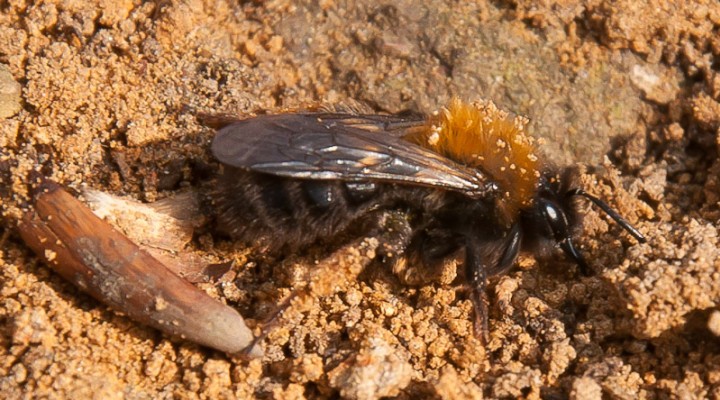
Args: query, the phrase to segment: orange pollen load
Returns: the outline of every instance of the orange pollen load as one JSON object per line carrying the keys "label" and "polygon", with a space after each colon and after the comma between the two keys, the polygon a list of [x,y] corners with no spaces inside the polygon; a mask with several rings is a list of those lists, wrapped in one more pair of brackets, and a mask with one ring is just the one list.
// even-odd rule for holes
{"label": "orange pollen load", "polygon": [[534,145],[534,139],[525,132],[524,128],[528,121],[522,117],[510,118],[507,112],[501,111],[491,102],[476,102],[468,104],[454,98],[447,107],[441,110],[428,121],[427,128],[411,135],[407,139],[457,162],[480,170],[500,186],[500,192],[505,194],[504,205],[511,214],[532,204],[540,176],[539,169],[540,165]]}

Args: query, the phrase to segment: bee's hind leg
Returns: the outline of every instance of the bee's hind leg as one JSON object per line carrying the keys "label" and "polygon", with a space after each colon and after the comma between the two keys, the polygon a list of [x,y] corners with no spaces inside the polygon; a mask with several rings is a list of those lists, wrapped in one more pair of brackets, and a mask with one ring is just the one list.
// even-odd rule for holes
{"label": "bee's hind leg", "polygon": [[377,214],[377,219],[374,227],[370,232],[368,236],[376,237],[380,241],[377,251],[377,255],[382,262],[394,265],[402,259],[412,238],[414,230],[410,223],[408,214],[401,211],[384,211]]}
{"label": "bee's hind leg", "polygon": [[457,236],[448,231],[435,229],[422,225],[418,226],[413,223],[409,214],[401,211],[383,211],[375,220],[376,231],[370,231],[370,236],[378,238],[380,242],[378,249],[378,260],[391,269],[393,273],[403,284],[412,286],[425,284],[442,280],[443,274],[449,269],[455,271],[458,263],[462,258],[459,250],[462,250],[462,242],[457,243]]}

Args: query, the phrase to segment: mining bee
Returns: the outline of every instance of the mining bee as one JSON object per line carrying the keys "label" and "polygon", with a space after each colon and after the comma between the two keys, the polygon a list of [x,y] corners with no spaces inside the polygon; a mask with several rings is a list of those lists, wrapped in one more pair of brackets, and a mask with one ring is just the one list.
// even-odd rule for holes
{"label": "mining bee", "polygon": [[568,168],[559,173],[541,162],[534,139],[523,130],[527,121],[521,117],[512,118],[489,102],[465,103],[456,99],[434,115],[425,118],[329,111],[264,115],[232,122],[218,130],[212,144],[212,153],[223,166],[215,197],[218,225],[232,237],[250,243],[262,241],[271,249],[290,251],[321,240],[327,240],[387,211],[402,211],[401,248],[406,257],[432,266],[450,255],[464,252],[464,274],[476,312],[475,327],[485,336],[487,332],[487,314],[484,296],[487,278],[505,272],[513,266],[521,251],[534,252],[557,245],[587,274],[588,266],[572,240],[580,224],[577,206],[573,199],[580,196],[590,200],[640,242],[645,242],[644,236],[601,200],[572,185],[573,170]]}

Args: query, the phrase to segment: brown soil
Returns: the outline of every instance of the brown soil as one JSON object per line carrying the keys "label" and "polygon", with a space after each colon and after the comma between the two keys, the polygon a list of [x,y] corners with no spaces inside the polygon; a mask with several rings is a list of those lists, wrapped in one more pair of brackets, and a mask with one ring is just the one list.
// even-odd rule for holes
{"label": "brown soil", "polygon": [[[720,300],[720,254],[717,222],[720,218],[720,4],[714,1],[675,2],[663,1],[507,2],[360,1],[349,8],[335,1],[210,2],[70,1],[27,2],[19,0],[0,2],[0,88],[0,233],[0,392],[2,397],[123,398],[323,398],[338,395],[366,399],[383,396],[461,398],[720,398],[720,343],[717,310]],[[390,271],[373,265],[328,296],[310,296],[284,313],[268,332],[263,359],[246,361],[179,340],[171,340],[108,309],[53,273],[20,240],[15,228],[28,199],[27,172],[37,170],[72,189],[88,187],[151,202],[191,187],[204,189],[216,166],[207,148],[214,132],[196,121],[197,112],[248,115],[358,99],[383,112],[432,112],[452,97],[493,99],[499,106],[531,118],[531,132],[545,139],[544,152],[554,163],[587,165],[582,186],[607,200],[647,236],[648,244],[639,244],[589,206],[580,243],[596,275],[579,278],[574,267],[559,253],[547,259],[523,258],[519,267],[491,284],[490,342],[484,348],[472,333],[472,304],[449,281],[417,286],[403,285]],[[322,249],[272,262],[234,244],[202,232],[187,246],[204,257],[235,261],[235,280],[198,284],[203,290],[237,308],[252,323],[262,322],[301,284],[299,278],[328,253]]]}

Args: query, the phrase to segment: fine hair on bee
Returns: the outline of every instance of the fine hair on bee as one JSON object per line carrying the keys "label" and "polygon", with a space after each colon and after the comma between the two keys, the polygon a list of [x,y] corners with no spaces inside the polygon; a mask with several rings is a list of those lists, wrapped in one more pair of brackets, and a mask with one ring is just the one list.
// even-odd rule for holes
{"label": "fine hair on bee", "polygon": [[223,166],[213,198],[219,228],[232,237],[250,244],[262,244],[274,251],[294,251],[312,243],[333,238],[386,212],[403,211],[404,215],[400,252],[431,267],[452,254],[464,251],[464,273],[476,311],[476,327],[484,337],[487,333],[487,315],[484,295],[487,278],[505,272],[512,267],[521,251],[536,252],[546,248],[560,247],[586,275],[590,269],[572,239],[581,223],[574,198],[583,197],[595,204],[638,241],[645,242],[644,236],[601,200],[573,185],[573,168],[554,171],[540,161],[534,139],[525,132],[526,118],[512,118],[490,102],[465,103],[454,98],[447,107],[428,117],[411,117],[332,111],[303,112],[261,116],[229,122],[217,132],[212,144],[212,153]]}

